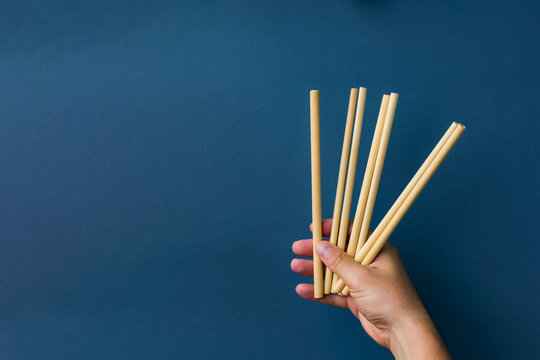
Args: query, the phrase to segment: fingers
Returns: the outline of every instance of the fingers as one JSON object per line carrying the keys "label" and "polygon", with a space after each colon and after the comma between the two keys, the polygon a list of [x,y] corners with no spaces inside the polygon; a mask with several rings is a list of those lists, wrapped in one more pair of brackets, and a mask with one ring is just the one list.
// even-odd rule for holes
{"label": "fingers", "polygon": [[325,265],[335,273],[351,288],[356,289],[360,288],[367,275],[370,270],[368,267],[359,264],[354,261],[352,257],[348,256],[345,252],[329,242],[322,242],[317,245],[317,253]]}
{"label": "fingers", "polygon": [[[322,236],[326,237],[330,237],[331,233],[332,225],[332,219],[326,219],[322,220]],[[349,223],[348,232],[348,234],[349,236],[352,229],[353,222],[351,220]],[[310,224],[310,231],[312,231],[312,224]]]}
{"label": "fingers", "polygon": [[299,240],[294,242],[292,246],[292,251],[297,255],[301,256],[312,257],[313,255],[313,243],[312,239],[306,239],[304,240]]}
{"label": "fingers", "polygon": [[313,261],[304,259],[293,259],[291,262],[291,267],[292,271],[304,276],[313,277]]}
{"label": "fingers", "polygon": [[304,284],[306,283],[297,285],[296,290],[297,294],[301,297],[308,300],[312,301],[326,304],[336,306],[343,308],[348,308],[347,303],[347,297],[340,296],[335,294],[325,295],[321,298],[314,298],[314,288],[312,284]]}

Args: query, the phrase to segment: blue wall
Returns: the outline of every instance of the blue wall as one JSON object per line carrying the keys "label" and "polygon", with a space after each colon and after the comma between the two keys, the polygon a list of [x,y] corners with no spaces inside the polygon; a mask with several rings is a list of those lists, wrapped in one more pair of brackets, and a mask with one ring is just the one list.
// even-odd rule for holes
{"label": "blue wall", "polygon": [[331,217],[349,89],[360,85],[369,88],[358,172],[362,174],[382,92],[401,93],[373,221],[379,221],[452,120],[465,123],[469,128],[392,237],[419,292],[456,358],[539,358],[537,336],[540,319],[538,272],[540,176],[539,162],[540,8],[538,1],[238,1],[53,1],[0,4],[0,333],[0,357],[7,359],[307,358],[318,359],[354,355],[385,360],[391,355],[376,345],[347,311],[303,301],[293,291],[300,278],[289,270],[291,241],[307,237],[311,213],[309,153],[309,89],[321,89],[323,217]]}

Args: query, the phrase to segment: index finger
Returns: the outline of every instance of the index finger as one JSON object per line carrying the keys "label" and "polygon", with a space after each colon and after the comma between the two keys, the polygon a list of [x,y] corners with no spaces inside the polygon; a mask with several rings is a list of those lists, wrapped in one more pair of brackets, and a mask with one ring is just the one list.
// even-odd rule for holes
{"label": "index finger", "polygon": [[295,254],[301,256],[312,257],[313,255],[313,240],[311,239],[305,239],[303,240],[299,240],[294,242],[292,246],[292,249]]}
{"label": "index finger", "polygon": [[[322,221],[322,236],[326,237],[330,237],[332,226],[333,219],[325,219],[323,220]],[[349,221],[349,223],[347,235],[350,235],[353,223],[352,221]],[[313,226],[311,223],[309,227],[312,232]]]}

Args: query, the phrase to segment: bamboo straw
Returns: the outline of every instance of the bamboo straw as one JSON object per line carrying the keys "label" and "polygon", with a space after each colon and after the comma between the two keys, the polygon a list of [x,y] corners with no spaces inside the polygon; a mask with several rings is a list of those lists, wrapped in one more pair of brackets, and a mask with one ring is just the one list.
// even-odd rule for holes
{"label": "bamboo straw", "polygon": [[390,222],[373,245],[366,256],[362,261],[362,265],[368,265],[373,261],[401,220],[438,168],[462,134],[465,129],[464,125],[458,124],[450,137],[417,184],[392,218]]}
{"label": "bamboo straw", "polygon": [[[384,218],[375,230],[368,241],[355,257],[355,261],[360,262],[364,265],[369,265],[375,258],[412,204],[418,196],[462,134],[465,129],[464,125],[453,123],[442,138],[393,205]],[[349,295],[349,290],[346,286],[341,290],[344,295]]]}
{"label": "bamboo straw", "polygon": [[[418,182],[442,148],[456,128],[457,124],[453,123],[446,132],[429,155],[403,191],[374,231],[367,242],[363,247],[358,247],[354,257],[355,261],[361,263],[364,258],[380,235],[414,187]],[[342,291],[345,286],[345,282],[341,281],[335,286]]]}
{"label": "bamboo straw", "polygon": [[[358,101],[354,126],[353,135],[348,168],[345,191],[338,235],[337,246],[342,249],[345,249],[348,230],[350,210],[354,186],[355,176],[361,132],[365,105],[366,93],[366,88],[360,87],[359,92]],[[335,282],[334,277],[332,273],[332,286]]]}
{"label": "bamboo straw", "polygon": [[[399,95],[396,93],[391,93],[386,112],[381,138],[373,171],[373,176],[370,184],[368,196],[363,216],[358,243],[361,247],[364,243],[368,232],[374,206],[380,180],[384,163],[386,152],[393,123],[397,102]],[[336,278],[332,285],[332,292],[339,292],[337,285],[338,277],[333,277]]]}
{"label": "bamboo straw", "polygon": [[383,97],[373,138],[364,176],[357,206],[352,229],[347,250],[349,256],[354,257],[356,249],[361,225],[364,214],[365,207],[373,174],[373,171],[383,129],[384,121],[389,99],[389,95],[383,95]]}
{"label": "bamboo straw", "polygon": [[313,89],[310,93],[310,116],[311,138],[311,162],[312,184],[312,213],[313,235],[313,253],[314,275],[314,297],[319,298],[323,297],[323,268],[322,263],[315,250],[316,246],[322,239],[321,198],[321,179],[320,156],[320,124],[319,101],[319,91]]}
{"label": "bamboo straw", "polygon": [[[337,244],[337,241],[343,196],[349,153],[350,146],[356,107],[356,102],[358,94],[358,89],[352,88],[350,93],[350,97],[346,123],[342,149],[339,173],[338,178],[336,193],[333,216],[331,233],[329,241],[333,244]],[[330,269],[326,268],[324,283],[324,294],[330,294],[332,279],[332,273]]]}

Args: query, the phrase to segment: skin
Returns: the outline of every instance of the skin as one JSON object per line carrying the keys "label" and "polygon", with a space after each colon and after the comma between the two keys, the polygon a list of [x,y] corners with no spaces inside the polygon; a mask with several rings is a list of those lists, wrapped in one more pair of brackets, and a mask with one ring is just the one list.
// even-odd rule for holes
{"label": "skin", "polygon": [[[322,241],[316,250],[323,263],[342,278],[349,288],[351,293],[347,297],[331,294],[319,299],[314,298],[313,285],[304,283],[297,285],[296,292],[304,299],[349,309],[354,316],[358,318],[367,334],[380,345],[390,350],[396,359],[451,359],[449,354],[429,315],[416,292],[406,272],[396,248],[387,243],[371,265],[364,266],[357,263],[343,251],[327,241]],[[306,259],[292,259],[291,269],[298,274],[313,277],[313,261]],[[293,242],[292,249],[297,256],[313,257],[312,238]],[[330,236],[332,219],[323,220],[323,236]]]}

